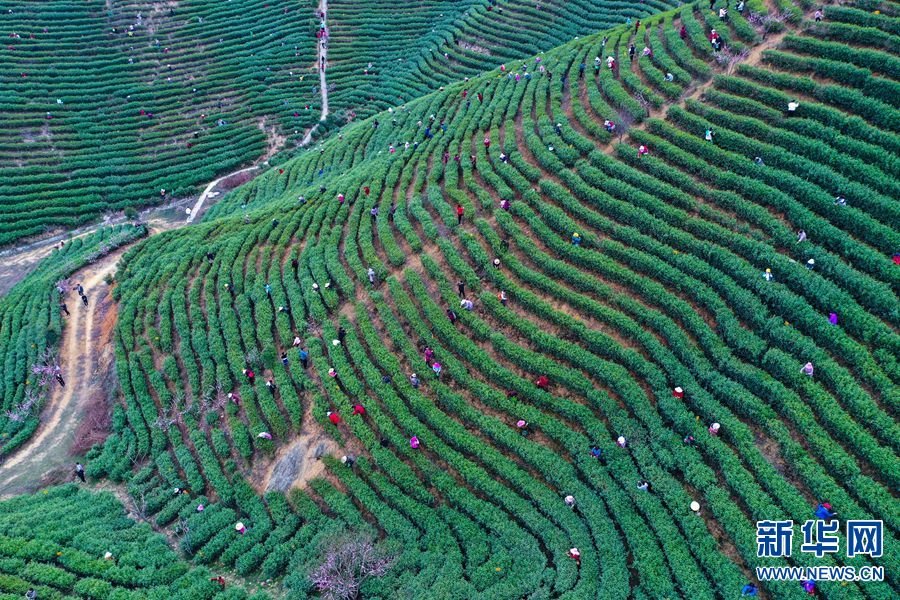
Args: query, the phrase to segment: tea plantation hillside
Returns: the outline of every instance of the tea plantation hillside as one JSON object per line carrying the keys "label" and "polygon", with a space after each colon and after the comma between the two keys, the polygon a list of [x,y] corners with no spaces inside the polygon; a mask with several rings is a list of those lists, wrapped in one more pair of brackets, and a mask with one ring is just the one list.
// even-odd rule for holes
{"label": "tea plantation hillside", "polygon": [[[156,203],[164,199],[192,194],[217,176],[297,145],[321,115],[316,32],[323,26],[313,0],[230,1],[192,0],[179,2],[35,0],[5,5],[0,12],[0,111],[5,114],[0,139],[0,246],[57,227],[71,228],[107,212]],[[333,94],[329,108],[334,115],[316,135],[358,116],[367,116],[455,81],[496,67],[502,62],[623,21],[627,16],[638,18],[675,4],[657,0],[634,6],[619,2],[548,2],[539,10],[527,2],[477,0],[388,3],[338,1],[326,12],[325,31],[329,34],[328,85]]]}
{"label": "tea plantation hillside", "polygon": [[192,567],[167,546],[165,539],[146,524],[136,525],[116,498],[108,493],[97,494],[79,490],[72,484],[29,496],[23,496],[0,503],[0,597],[20,599],[31,589],[42,600],[56,600],[67,598],[178,600],[269,598],[267,594],[249,595],[239,587],[229,586],[225,592],[209,569]]}
{"label": "tea plantation hillside", "polygon": [[[825,7],[822,22],[813,21],[814,8],[778,0],[720,19],[705,1],[597,33],[376,115],[233,192],[193,228],[152,237],[127,254],[117,275],[120,306],[116,353],[123,395],[109,440],[87,457],[88,476],[123,481],[160,525],[188,532],[180,546],[196,563],[217,565],[247,577],[280,578],[290,598],[316,597],[306,574],[320,541],[344,530],[377,534],[398,557],[388,574],[364,584],[363,597],[491,598],[737,598],[757,565],[886,566],[882,582],[816,582],[819,597],[893,599],[898,589],[898,470],[900,232],[898,4],[870,1]],[[883,557],[799,552],[782,559],[757,559],[756,521],[786,519],[802,524],[824,500],[844,519],[884,520]],[[320,457],[326,470],[285,497],[264,473],[313,432],[323,432],[341,447]],[[759,583],[769,598],[807,598],[799,582]]]}
{"label": "tea plantation hillside", "polygon": [[2,405],[0,416],[0,461],[16,450],[34,433],[38,426],[40,412],[56,382],[53,376],[53,369],[58,363],[56,356],[62,329],[66,318],[61,306],[65,302],[67,311],[79,310],[81,302],[71,288],[78,282],[66,282],[69,276],[119,247],[133,242],[147,234],[146,227],[129,225],[101,229],[90,235],[75,239],[54,250],[38,269],[0,298],[0,354],[3,358],[3,368],[0,380],[0,401]]}

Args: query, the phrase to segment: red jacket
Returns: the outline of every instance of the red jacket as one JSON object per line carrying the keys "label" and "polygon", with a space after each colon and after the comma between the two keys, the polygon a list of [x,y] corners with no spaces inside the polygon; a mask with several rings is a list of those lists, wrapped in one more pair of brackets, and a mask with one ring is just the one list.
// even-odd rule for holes
{"label": "red jacket", "polygon": [[456,213],[458,216],[462,216],[464,213],[464,209],[461,205],[457,205],[456,209]]}
{"label": "red jacket", "polygon": [[358,404],[353,407],[352,414],[355,415],[365,415],[365,408],[361,405]]}
{"label": "red jacket", "polygon": [[337,425],[341,423],[341,419],[337,412],[332,412],[329,416],[329,420],[335,425]]}
{"label": "red jacket", "polygon": [[536,385],[541,388],[545,388],[548,387],[549,383],[549,378],[545,375],[541,375],[536,381]]}

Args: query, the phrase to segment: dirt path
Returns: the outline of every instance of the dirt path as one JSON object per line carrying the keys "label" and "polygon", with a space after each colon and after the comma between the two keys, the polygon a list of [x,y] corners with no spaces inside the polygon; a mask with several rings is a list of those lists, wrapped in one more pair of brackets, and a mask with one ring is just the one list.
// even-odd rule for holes
{"label": "dirt path", "polygon": [[71,313],[67,320],[60,350],[60,363],[66,382],[66,387],[54,386],[52,396],[42,412],[41,423],[35,435],[0,467],[0,497],[27,493],[46,483],[52,483],[71,476],[72,461],[70,453],[77,441],[76,431],[82,422],[81,416],[97,411],[90,408],[99,402],[104,412],[112,390],[106,389],[109,382],[104,373],[113,367],[112,337],[115,321],[116,306],[111,295],[111,289],[103,280],[114,272],[125,247],[112,253],[78,273],[77,279],[84,287],[90,302],[86,308],[80,301],[69,301]]}
{"label": "dirt path", "polygon": [[192,223],[201,210],[204,203],[211,194],[213,194],[213,190],[224,180],[238,174],[253,171],[259,169],[259,166],[254,166],[236,171],[223,176],[211,182],[207,186],[198,198],[196,202],[191,209],[186,219],[187,223]]}
{"label": "dirt path", "polygon": [[[322,107],[319,122],[309,129],[299,145],[306,146],[311,142],[313,135],[318,128],[320,123],[325,121],[329,113],[328,92],[326,76],[327,62],[328,41],[327,37],[320,40],[317,44],[317,52],[316,67],[319,73],[320,83],[319,87],[322,101]],[[328,7],[327,0],[320,0],[317,10],[318,13],[322,15],[321,21],[326,24],[326,33],[328,32],[327,23],[327,15]]]}

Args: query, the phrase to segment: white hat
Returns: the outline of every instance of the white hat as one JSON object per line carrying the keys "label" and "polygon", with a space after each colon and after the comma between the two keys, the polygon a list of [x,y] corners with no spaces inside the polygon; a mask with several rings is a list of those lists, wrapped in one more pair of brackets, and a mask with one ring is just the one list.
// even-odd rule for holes
{"label": "white hat", "polygon": [[694,512],[699,512],[700,510],[700,504],[696,501],[692,501],[690,504],[690,509]]}

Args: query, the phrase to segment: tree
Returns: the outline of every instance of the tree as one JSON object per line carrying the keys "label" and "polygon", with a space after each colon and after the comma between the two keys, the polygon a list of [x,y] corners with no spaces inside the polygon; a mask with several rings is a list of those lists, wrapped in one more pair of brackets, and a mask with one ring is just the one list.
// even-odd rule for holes
{"label": "tree", "polygon": [[357,533],[349,533],[329,540],[323,544],[324,561],[309,574],[309,579],[325,600],[357,600],[360,596],[360,588],[364,581],[372,577],[380,577],[386,574],[397,557],[376,547],[370,536]]}
{"label": "tree", "polygon": [[734,51],[727,45],[723,47],[722,51],[715,55],[715,59],[717,63],[724,68],[727,74],[732,74],[735,65],[747,59],[750,54],[750,49],[745,47],[740,51]]}
{"label": "tree", "polygon": [[747,21],[762,33],[762,37],[765,41],[769,33],[778,32],[784,30],[784,22],[792,19],[791,13],[786,11],[771,13],[759,13],[751,11]]}

